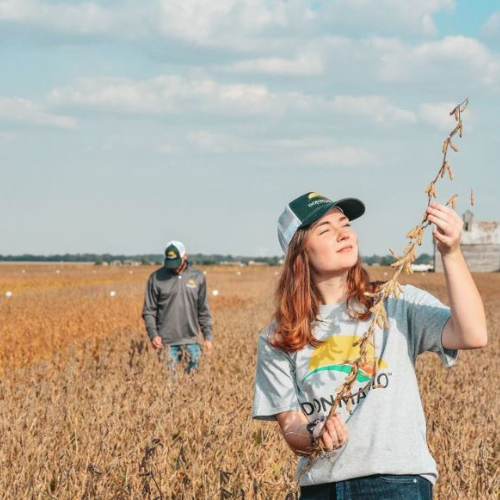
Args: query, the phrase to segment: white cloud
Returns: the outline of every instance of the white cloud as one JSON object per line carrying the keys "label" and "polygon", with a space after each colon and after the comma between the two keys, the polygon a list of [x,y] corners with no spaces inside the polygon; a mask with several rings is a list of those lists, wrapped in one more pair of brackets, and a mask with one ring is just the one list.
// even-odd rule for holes
{"label": "white cloud", "polygon": [[[331,137],[319,136],[309,136],[293,138],[269,139],[201,130],[197,130],[186,135],[187,147],[182,151],[196,149],[202,152],[216,154],[236,153],[272,155],[273,158],[279,158],[287,164],[294,164],[325,165],[341,167],[370,166],[379,165],[380,161],[374,153],[363,148],[347,146],[339,146],[333,143]],[[168,153],[175,153],[181,151],[168,149]]]}
{"label": "white cloud", "polygon": [[[40,0],[0,0],[0,21],[43,27],[59,33],[71,33],[79,35],[102,33],[112,28],[116,22],[116,18],[111,11],[94,2],[87,2],[75,4],[45,2]],[[115,12],[121,17],[119,12]]]}
{"label": "white cloud", "polygon": [[73,86],[54,90],[50,93],[49,100],[54,105],[77,107],[92,107],[102,110],[133,113],[158,114],[182,112],[209,113],[216,115],[237,115],[280,114],[290,111],[302,111],[321,110],[325,105],[324,99],[296,92],[272,93],[266,86],[242,83],[222,84],[206,77],[199,77],[190,79],[175,75],[163,75],[147,80],[137,81],[129,79],[80,79]]}
{"label": "white cloud", "polygon": [[297,137],[293,138],[279,139],[271,140],[266,142],[267,147],[281,149],[324,149],[328,148],[332,146],[331,142],[331,138],[322,136],[308,136],[304,137]]}
{"label": "white cloud", "polygon": [[455,0],[422,0],[417,2],[409,0],[322,0],[321,14],[325,15],[325,23],[329,23],[338,28],[344,28],[349,32],[364,36],[383,35],[417,35],[434,36],[438,33],[432,17],[437,13],[446,10],[452,10],[455,6]]}
{"label": "white cloud", "polygon": [[87,153],[104,153],[110,151],[116,150],[116,149],[115,145],[111,142],[102,142],[100,143],[92,144],[85,147],[84,150]]}
{"label": "white cloud", "polygon": [[438,41],[425,43],[419,46],[412,51],[412,55],[423,60],[437,59],[446,58],[465,61],[468,62],[479,59],[479,63],[483,63],[489,56],[488,50],[485,46],[475,39],[463,36],[451,36]]}
{"label": "white cloud", "polygon": [[0,131],[0,142],[11,142],[14,138],[15,137],[11,134],[3,132]]}
{"label": "white cloud", "polygon": [[329,147],[331,148],[317,150],[308,152],[303,155],[303,160],[308,163],[317,164],[336,166],[350,166],[375,165],[379,163],[375,155],[368,151],[361,148],[351,147]]}
{"label": "white cloud", "polygon": [[454,128],[456,123],[454,117],[449,114],[451,110],[453,110],[457,103],[450,102],[433,103],[435,104],[427,103],[421,104],[419,110],[419,117],[425,122],[435,126],[444,131],[450,131]]}
{"label": "white cloud", "polygon": [[[470,88],[477,85],[494,89],[500,89],[500,54],[492,51],[484,44],[473,38],[461,36],[453,36],[430,42],[411,44],[395,38],[374,37],[362,39],[339,37],[319,37],[307,41],[295,55],[290,56],[290,48],[277,47],[266,52],[274,56],[241,60],[228,66],[223,70],[243,74],[264,74],[306,76],[321,76],[323,82],[320,87],[325,95],[330,95],[330,91],[324,83],[329,82],[331,89],[338,88],[352,90],[353,94],[362,89],[373,88],[384,94],[387,83],[409,83],[413,85],[425,84],[427,88],[435,82],[436,92],[451,88],[455,84],[462,88]],[[415,117],[403,109],[401,114],[395,107],[387,109],[385,104],[381,102],[375,106],[381,120],[413,122]]]}
{"label": "white cloud", "polygon": [[454,81],[458,83],[473,82],[489,86],[498,86],[500,82],[500,57],[496,54],[492,54],[484,44],[472,38],[461,36],[454,36],[435,41],[421,44],[415,47],[407,46],[397,43],[386,46],[386,53],[381,55],[381,62],[380,77],[383,81],[398,82],[410,81],[414,83],[424,78],[428,81],[435,80],[438,87],[443,82],[448,82],[452,86]]}
{"label": "white cloud", "polygon": [[171,155],[176,154],[182,151],[184,151],[183,150],[178,143],[176,143],[165,141],[160,145],[157,149],[158,152],[166,155]]}
{"label": "white cloud", "polygon": [[21,98],[0,98],[0,119],[2,120],[27,124],[33,125],[48,126],[65,129],[75,129],[77,125],[75,118],[49,113],[36,104]]}
{"label": "white cloud", "polygon": [[82,36],[103,36],[124,39],[143,37],[175,38],[206,45],[222,45],[231,41],[245,45],[254,35],[272,27],[286,26],[298,10],[298,18],[307,18],[308,4],[307,0],[294,0],[289,3],[284,0],[269,2],[265,0],[215,0],[211,2],[203,0],[152,0],[148,2],[137,0],[124,0],[111,4],[105,0],[83,1],[77,3],[57,2],[46,0],[0,0],[0,21],[47,30],[55,33]]}
{"label": "white cloud", "polygon": [[224,69],[227,71],[238,73],[256,73],[280,75],[296,75],[300,76],[315,75],[321,75],[324,71],[323,61],[319,54],[310,52],[300,54],[292,59],[279,58],[275,57],[254,59],[240,61]]}
{"label": "white cloud", "polygon": [[246,50],[261,44],[263,38],[269,40],[289,37],[292,32],[297,39],[307,39],[322,33],[349,33],[358,36],[387,35],[436,35],[433,16],[440,11],[453,9],[455,0],[350,0],[319,0],[314,3],[310,0],[190,0],[152,0],[148,3],[137,0],[124,0],[110,4],[104,0],[84,1],[74,3],[43,0],[0,0],[0,21],[47,30],[55,33],[79,36],[101,36],[119,38],[175,38],[204,45]]}
{"label": "white cloud", "polygon": [[307,136],[301,137],[278,139],[261,142],[260,149],[267,150],[272,150],[276,152],[283,152],[290,156],[292,161],[298,161],[305,163],[321,165],[342,166],[371,166],[380,164],[379,160],[375,154],[363,148],[350,146],[339,146],[333,142],[330,137],[322,136]]}
{"label": "white cloud", "polygon": [[378,123],[388,123],[401,122],[414,123],[418,120],[413,112],[399,108],[391,104],[385,96],[336,96],[333,101],[333,109],[341,113],[359,115],[364,116]]}
{"label": "white cloud", "polygon": [[209,2],[202,0],[159,0],[161,14],[159,18],[160,29],[166,37],[173,37],[210,45],[219,45],[232,39],[244,38],[256,34],[273,25],[283,25],[287,24],[286,16],[288,7],[282,0],[269,3],[264,0],[221,0]]}
{"label": "white cloud", "polygon": [[219,116],[258,115],[266,114],[277,116],[290,112],[307,113],[314,113],[318,116],[333,112],[349,115],[359,115],[379,124],[414,123],[418,120],[414,112],[394,106],[385,96],[337,96],[331,99],[299,92],[273,92],[265,85],[240,83],[222,84],[210,78],[201,76],[190,78],[175,75],[162,75],[146,80],[134,80],[121,78],[109,79],[80,79],[73,86],[53,90],[49,96],[49,100],[53,105],[73,108],[77,107],[94,108],[99,111],[104,111],[145,114],[192,113],[197,114],[204,113]]}
{"label": "white cloud", "polygon": [[296,38],[307,39],[323,34],[336,33],[348,33],[356,36],[389,35],[426,35],[435,36],[437,32],[432,16],[444,10],[452,10],[455,5],[455,0],[422,0],[418,2],[410,0],[319,0],[315,2],[308,0],[276,0],[272,2],[265,0],[219,0],[215,2],[207,2],[203,0],[160,0],[161,12],[160,21],[163,33],[168,37],[172,36],[209,45],[223,45],[230,44],[234,47],[247,48],[260,37],[268,38],[281,37],[285,31],[288,37],[293,32]]}
{"label": "white cloud", "polygon": [[220,133],[215,133],[203,130],[198,130],[192,132],[187,135],[187,140],[190,145],[200,150],[218,154],[240,151],[247,151],[251,148],[248,140],[232,135]]}
{"label": "white cloud", "polygon": [[485,37],[493,39],[500,39],[500,12],[496,12],[491,15],[481,29],[481,32]]}

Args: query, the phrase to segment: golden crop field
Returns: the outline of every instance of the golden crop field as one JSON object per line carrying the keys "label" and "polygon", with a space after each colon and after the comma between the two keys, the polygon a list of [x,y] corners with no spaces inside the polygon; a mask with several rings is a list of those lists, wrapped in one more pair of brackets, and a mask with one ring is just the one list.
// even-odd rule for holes
{"label": "golden crop field", "polygon": [[[175,381],[170,378],[162,360],[149,346],[140,315],[145,282],[154,267],[100,267],[79,265],[0,265],[0,499],[218,499],[284,499],[294,488],[293,477],[296,460],[278,433],[277,424],[250,420],[257,335],[270,320],[276,268],[260,267],[234,268],[206,267],[215,332],[214,355],[203,358],[200,370],[190,377],[179,374]],[[500,359],[500,304],[498,297],[500,278],[498,274],[474,274],[486,307],[490,339],[486,350],[462,352],[458,364],[447,371],[432,353],[419,357],[417,368],[428,425],[428,437],[440,474],[434,497],[440,499],[489,499],[500,498],[499,455],[500,373],[496,360]],[[428,274],[408,276],[407,281],[426,289],[446,302],[443,275]],[[388,268],[372,268],[374,279],[388,278]]]}

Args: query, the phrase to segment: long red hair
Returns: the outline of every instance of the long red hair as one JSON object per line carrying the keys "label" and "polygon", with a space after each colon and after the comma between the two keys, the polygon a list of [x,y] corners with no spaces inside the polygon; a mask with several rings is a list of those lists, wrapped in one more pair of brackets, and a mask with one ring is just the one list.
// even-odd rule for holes
{"label": "long red hair", "polygon": [[[290,243],[283,268],[275,294],[275,303],[276,307],[274,317],[276,324],[272,340],[272,346],[291,352],[297,351],[309,344],[317,348],[322,342],[316,339],[313,334],[313,329],[318,317],[321,303],[321,295],[311,276],[311,269],[309,260],[306,250],[306,245],[309,228],[298,229]],[[373,298],[364,295],[365,291],[372,292],[376,289],[378,283],[370,281],[369,275],[359,260],[348,272],[347,279],[347,301],[346,305],[348,313],[352,319],[367,320],[371,315],[370,309],[373,304]],[[355,308],[349,307],[353,300],[360,305]]]}

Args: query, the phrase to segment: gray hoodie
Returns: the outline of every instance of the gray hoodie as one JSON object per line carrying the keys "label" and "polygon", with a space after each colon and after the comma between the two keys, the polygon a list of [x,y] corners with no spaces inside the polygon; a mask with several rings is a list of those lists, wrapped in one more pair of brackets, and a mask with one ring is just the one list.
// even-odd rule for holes
{"label": "gray hoodie", "polygon": [[152,339],[156,336],[160,336],[164,345],[176,345],[193,344],[198,342],[199,326],[206,340],[212,340],[211,316],[207,299],[206,281],[203,273],[197,269],[188,265],[187,269],[179,275],[164,267],[160,268],[150,276],[146,288],[144,305],[142,315],[144,319],[149,338]]}

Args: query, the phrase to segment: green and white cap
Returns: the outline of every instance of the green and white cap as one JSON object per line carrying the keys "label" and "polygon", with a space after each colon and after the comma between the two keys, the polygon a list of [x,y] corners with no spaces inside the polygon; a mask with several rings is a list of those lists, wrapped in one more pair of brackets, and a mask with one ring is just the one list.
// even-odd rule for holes
{"label": "green and white cap", "polygon": [[182,262],[182,258],[186,255],[186,250],[184,245],[181,241],[171,240],[167,245],[165,252],[165,267],[169,269],[176,269],[180,267]]}
{"label": "green and white cap", "polygon": [[278,220],[278,236],[280,244],[285,254],[287,253],[288,247],[297,229],[306,227],[320,219],[324,215],[332,208],[337,206],[347,216],[349,220],[353,220],[363,215],[365,211],[365,206],[359,199],[353,198],[344,198],[337,201],[333,201],[316,192],[309,192],[295,199],[287,205]]}

